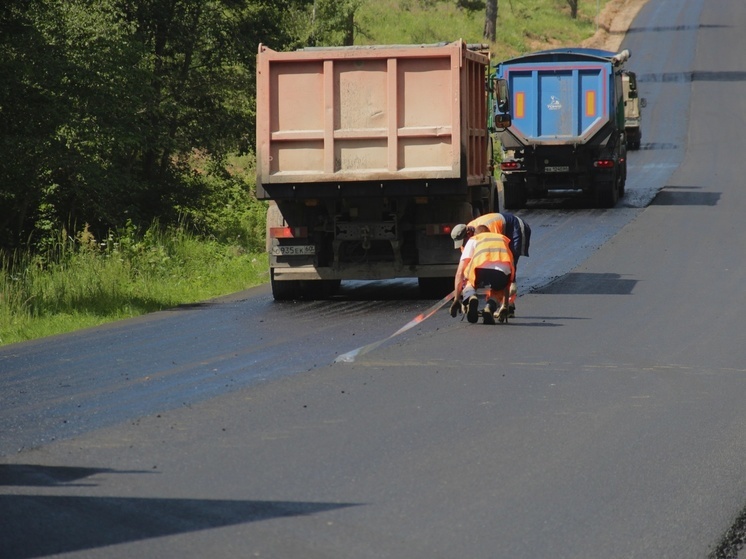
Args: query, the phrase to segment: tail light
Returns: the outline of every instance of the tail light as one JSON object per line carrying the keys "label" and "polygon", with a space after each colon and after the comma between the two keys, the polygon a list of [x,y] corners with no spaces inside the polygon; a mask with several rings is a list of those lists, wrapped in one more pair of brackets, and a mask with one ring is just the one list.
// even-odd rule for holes
{"label": "tail light", "polygon": [[594,167],[604,169],[610,169],[614,168],[615,164],[614,160],[612,159],[600,159],[602,160],[597,160],[593,162]]}
{"label": "tail light", "polygon": [[269,227],[269,238],[281,239],[308,238],[308,228],[304,226],[305,227]]}
{"label": "tail light", "polygon": [[425,224],[425,234],[429,236],[444,235],[450,235],[454,225],[446,224]]}
{"label": "tail light", "polygon": [[509,160],[507,161],[503,161],[500,166],[501,170],[506,171],[512,171],[521,169],[521,165],[519,161]]}

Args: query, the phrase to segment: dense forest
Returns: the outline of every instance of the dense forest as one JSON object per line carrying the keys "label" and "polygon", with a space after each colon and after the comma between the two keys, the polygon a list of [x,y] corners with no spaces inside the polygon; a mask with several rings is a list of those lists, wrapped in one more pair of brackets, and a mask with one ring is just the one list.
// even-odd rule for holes
{"label": "dense forest", "polygon": [[[5,0],[0,8],[0,125],[3,156],[0,160],[0,247],[42,249],[63,231],[76,232],[86,227],[97,236],[129,224],[147,226],[156,219],[163,224],[185,222],[210,235],[231,236],[248,227],[260,228],[264,210],[252,202],[250,169],[254,129],[254,59],[260,41],[282,50],[326,39],[332,40],[348,2],[298,0]],[[316,26],[307,25],[311,14],[316,18]]]}
{"label": "dense forest", "polygon": [[[4,0],[0,9],[0,126],[3,156],[0,160],[0,255],[19,249],[42,252],[62,237],[85,230],[98,239],[126,227],[146,228],[156,220],[162,225],[187,224],[195,232],[219,239],[242,238],[248,249],[262,250],[264,207],[252,197],[253,171],[255,56],[260,42],[280,51],[310,45],[337,45],[380,40],[356,18],[366,4],[380,10],[377,20],[392,17],[424,24],[415,10],[447,5],[469,15],[487,34],[489,19],[497,17],[497,0],[408,0],[393,4],[360,0]],[[436,21],[453,26],[449,19],[439,17],[410,33],[409,42],[427,42],[432,36],[441,37]],[[516,19],[530,21],[538,12],[524,0],[512,0],[505,4]],[[551,0],[554,5],[575,8],[578,0]]]}

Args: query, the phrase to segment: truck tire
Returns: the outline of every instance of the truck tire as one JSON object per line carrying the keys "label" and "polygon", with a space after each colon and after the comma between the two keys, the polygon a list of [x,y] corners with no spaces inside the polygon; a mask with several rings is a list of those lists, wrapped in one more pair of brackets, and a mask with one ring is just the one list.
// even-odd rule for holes
{"label": "truck tire", "polygon": [[442,298],[449,294],[454,288],[454,277],[418,277],[418,283],[421,295],[425,298],[430,299]]}
{"label": "truck tire", "polygon": [[273,297],[275,301],[284,301],[297,299],[301,298],[301,282],[297,280],[281,281],[274,280],[274,269],[270,269],[270,280]]}
{"label": "truck tire", "polygon": [[616,178],[615,180],[609,181],[597,182],[594,189],[595,199],[595,205],[600,208],[612,208],[617,204],[619,197],[619,187]]}
{"label": "truck tire", "polygon": [[306,280],[301,282],[300,292],[305,300],[322,300],[327,299],[336,294],[339,289],[341,284],[341,280]]}
{"label": "truck tire", "polygon": [[503,178],[504,197],[504,201],[506,209],[521,209],[525,207],[527,200],[526,192],[523,181],[510,180]]}

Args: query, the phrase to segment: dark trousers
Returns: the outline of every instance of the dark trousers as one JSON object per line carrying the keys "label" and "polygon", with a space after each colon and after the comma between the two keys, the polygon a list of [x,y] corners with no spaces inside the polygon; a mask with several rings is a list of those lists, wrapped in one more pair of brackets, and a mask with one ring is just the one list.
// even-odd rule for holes
{"label": "dark trousers", "polygon": [[491,289],[496,291],[503,290],[508,287],[510,278],[503,272],[499,270],[488,268],[477,268],[475,272],[475,288],[489,287]]}

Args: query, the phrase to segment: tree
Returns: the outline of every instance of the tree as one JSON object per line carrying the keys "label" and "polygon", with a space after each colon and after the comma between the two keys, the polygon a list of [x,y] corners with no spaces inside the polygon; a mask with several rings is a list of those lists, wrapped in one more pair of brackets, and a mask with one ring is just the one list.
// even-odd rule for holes
{"label": "tree", "polygon": [[[29,241],[36,246],[64,228],[70,231],[89,223],[98,236],[130,220],[147,225],[156,216],[164,222],[177,219],[181,209],[203,204],[210,191],[202,174],[216,172],[227,153],[249,151],[253,147],[255,54],[260,40],[278,49],[298,44],[300,38],[284,26],[284,16],[305,11],[312,0],[51,0],[6,0],[0,9],[0,127],[3,156],[0,160],[0,247],[10,248]],[[209,163],[197,173],[190,163],[195,153]]]}
{"label": "tree", "polygon": [[572,19],[577,19],[578,12],[578,8],[579,0],[567,0],[567,2],[570,8],[571,14]]}
{"label": "tree", "polygon": [[[364,0],[314,0],[308,9],[308,13],[300,15],[302,19],[296,22],[299,30],[305,29],[306,43],[312,46],[350,46],[354,44],[354,35],[356,30],[355,15]],[[303,31],[298,35],[303,37]]]}
{"label": "tree", "polygon": [[3,154],[0,163],[0,246],[14,246],[18,240],[17,232],[26,229],[29,215],[38,204],[41,192],[35,186],[45,168],[44,160],[49,158],[54,130],[64,118],[62,107],[49,93],[56,85],[59,79],[54,70],[54,62],[59,57],[58,49],[46,43],[34,22],[44,11],[44,4],[35,1],[9,0],[0,10],[0,144]]}
{"label": "tree", "polygon": [[280,51],[310,44],[352,44],[355,28],[354,15],[363,0],[5,0],[0,8],[0,140],[4,152],[0,162],[0,248],[12,248],[27,242],[42,249],[45,240],[57,238],[61,230],[76,231],[87,223],[98,238],[130,221],[147,227],[155,217],[165,225],[213,203],[221,185],[235,189],[224,164],[229,154],[252,152],[254,140],[255,58],[260,42]]}
{"label": "tree", "polygon": [[496,34],[498,11],[498,0],[486,0],[486,12],[483,38],[492,42],[496,41]]}
{"label": "tree", "polygon": [[456,6],[460,9],[464,9],[470,12],[482,11],[485,7],[485,0],[457,0]]}

